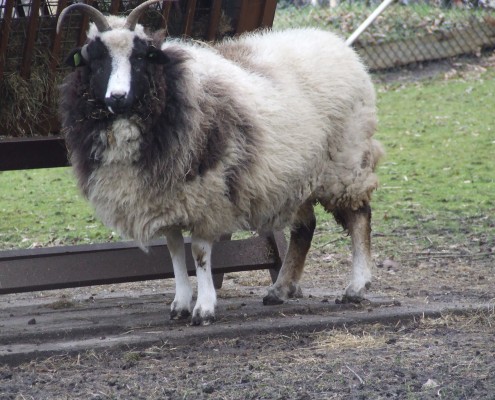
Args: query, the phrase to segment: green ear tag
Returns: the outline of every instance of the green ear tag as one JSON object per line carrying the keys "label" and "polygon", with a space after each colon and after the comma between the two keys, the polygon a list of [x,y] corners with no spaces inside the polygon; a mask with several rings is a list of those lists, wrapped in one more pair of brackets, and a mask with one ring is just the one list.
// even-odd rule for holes
{"label": "green ear tag", "polygon": [[74,64],[76,67],[80,65],[81,61],[81,57],[80,53],[75,53],[73,57]]}

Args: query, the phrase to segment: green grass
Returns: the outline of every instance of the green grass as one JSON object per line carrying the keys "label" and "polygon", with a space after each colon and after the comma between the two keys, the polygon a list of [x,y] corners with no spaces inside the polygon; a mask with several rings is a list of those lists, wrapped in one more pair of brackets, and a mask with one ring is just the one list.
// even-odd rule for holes
{"label": "green grass", "polygon": [[69,168],[56,168],[25,171],[12,171],[0,173],[0,248],[4,249],[13,248],[22,248],[68,244],[92,243],[98,241],[105,241],[112,237],[112,233],[96,220],[89,206],[81,197]]}
{"label": "green grass", "polygon": [[384,184],[376,200],[390,204],[386,210],[389,216],[398,218],[408,214],[423,214],[453,218],[464,215],[477,215],[487,210],[493,210],[495,206],[494,158],[495,150],[495,128],[493,124],[493,115],[490,109],[495,102],[495,82],[493,71],[480,80],[437,82],[390,89],[379,96],[380,122],[379,138],[386,146],[389,155],[379,170]]}
{"label": "green grass", "polygon": [[[378,239],[378,249],[392,256],[418,248],[428,247],[445,248],[457,244],[469,245],[475,240],[493,242],[495,235],[495,127],[493,123],[493,105],[495,101],[495,70],[490,70],[481,76],[463,79],[438,80],[402,85],[378,85],[379,130],[376,135],[386,148],[387,156],[378,168],[381,184],[373,199],[374,234]],[[98,242],[113,239],[114,234],[96,221],[90,208],[79,194],[70,170],[62,168],[48,170],[0,172],[0,249]],[[330,216],[317,207],[318,228],[314,243],[316,248],[324,248],[329,244],[329,250],[349,245]]]}

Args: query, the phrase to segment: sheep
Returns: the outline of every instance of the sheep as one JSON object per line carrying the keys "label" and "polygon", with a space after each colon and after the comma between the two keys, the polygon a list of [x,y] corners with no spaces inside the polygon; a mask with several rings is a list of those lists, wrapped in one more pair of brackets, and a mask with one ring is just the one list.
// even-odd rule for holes
{"label": "sheep", "polygon": [[[370,197],[378,182],[374,169],[383,152],[380,143],[372,138],[376,125],[375,92],[368,73],[355,52],[334,34],[315,29],[257,32],[211,44],[164,38],[159,32],[149,36],[137,21],[145,9],[158,0],[149,0],[135,8],[127,18],[104,16],[94,8],[80,3],[65,8],[58,19],[57,31],[68,13],[77,10],[89,16],[93,22],[89,27],[86,44],[72,51],[66,62],[74,68],[60,87],[60,117],[71,161],[80,189],[102,221],[124,236],[143,244],[160,235],[165,236],[173,263],[176,291],[170,314],[171,319],[191,318],[191,325],[208,325],[215,320],[216,295],[211,274],[211,254],[213,242],[223,234],[246,229],[262,232],[290,227],[289,247],[277,279],[263,299],[265,305],[281,304],[288,299],[302,295],[299,283],[316,224],[313,206],[319,202],[351,235],[353,257],[352,276],[343,298],[347,301],[360,301],[371,283],[370,224],[371,218]],[[185,266],[183,230],[190,231],[197,278],[197,301],[192,308],[193,291]]]}

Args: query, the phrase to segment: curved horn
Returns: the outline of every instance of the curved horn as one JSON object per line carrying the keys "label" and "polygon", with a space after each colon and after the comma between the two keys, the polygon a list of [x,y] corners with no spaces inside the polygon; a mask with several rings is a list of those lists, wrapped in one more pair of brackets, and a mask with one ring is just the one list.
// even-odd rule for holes
{"label": "curved horn", "polygon": [[111,28],[106,18],[100,11],[93,7],[89,5],[82,3],[75,3],[63,9],[58,18],[57,26],[56,30],[57,34],[60,32],[60,28],[64,19],[71,11],[75,10],[79,10],[82,14],[86,14],[95,24],[99,32],[104,32],[112,29]]}
{"label": "curved horn", "polygon": [[139,19],[145,10],[151,5],[155,3],[161,2],[163,0],[148,0],[134,8],[127,18],[126,21],[124,28],[126,28],[132,31],[134,31],[136,25]]}

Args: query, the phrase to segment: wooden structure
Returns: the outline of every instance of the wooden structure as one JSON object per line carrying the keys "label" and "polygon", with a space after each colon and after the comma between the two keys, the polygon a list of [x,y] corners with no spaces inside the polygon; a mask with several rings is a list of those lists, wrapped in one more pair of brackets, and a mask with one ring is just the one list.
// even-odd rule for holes
{"label": "wooden structure", "polygon": [[[62,35],[57,36],[55,31],[56,21],[62,9],[72,2],[68,0],[0,0],[0,80],[6,71],[19,68],[20,75],[27,80],[30,76],[30,68],[38,55],[36,51],[41,49],[50,54],[50,72],[56,72],[59,66],[59,61],[72,46],[83,43],[89,22],[88,17],[75,14]],[[155,29],[165,28],[173,35],[182,35],[211,41],[226,35],[238,34],[262,27],[270,27],[273,23],[277,0],[180,0],[159,2],[155,8],[150,7],[150,11],[144,20],[144,24]],[[143,1],[121,0],[88,0],[85,2],[109,14],[124,14]],[[64,37],[77,40],[67,42]],[[13,61],[9,68],[7,61]],[[224,24],[230,27],[222,26],[222,17]],[[18,40],[17,36],[21,36],[23,40]]]}
{"label": "wooden structure", "polygon": [[[157,241],[151,244],[149,253],[145,254],[133,242],[128,242],[22,250],[12,250],[0,252],[0,294],[152,279],[173,277],[172,263],[164,241]],[[0,0],[0,82],[6,73],[17,73],[24,79],[30,79],[31,67],[35,65],[44,39],[49,42],[40,52],[49,56],[50,61],[47,73],[54,76],[65,72],[59,68],[59,61],[75,44],[84,42],[88,19],[76,14],[70,18],[64,35],[55,36],[56,17],[69,4],[68,0],[34,0],[30,2],[18,0]],[[145,17],[154,20],[151,25],[166,26],[178,34],[213,40],[220,36],[240,33],[258,28],[272,26],[277,0],[181,0],[176,2],[165,2]],[[244,270],[269,269],[273,281],[276,277],[286,249],[285,236],[281,232],[244,240],[223,240],[213,246],[213,271],[216,288],[221,286],[223,273]],[[55,136],[31,138],[0,139],[0,171],[28,169],[68,166],[67,152],[63,138]],[[122,13],[139,3],[123,0],[88,0],[90,4],[103,8],[112,13]],[[18,41],[12,40],[17,34],[17,29],[22,29],[22,52],[13,54],[9,47],[19,45]],[[56,134],[58,125],[54,115],[47,125],[50,133]],[[195,274],[194,262],[189,252],[187,263],[189,274]],[[9,135],[0,122],[0,137]],[[64,37],[72,37],[70,41],[64,42]],[[222,20],[229,22],[222,28]]]}

